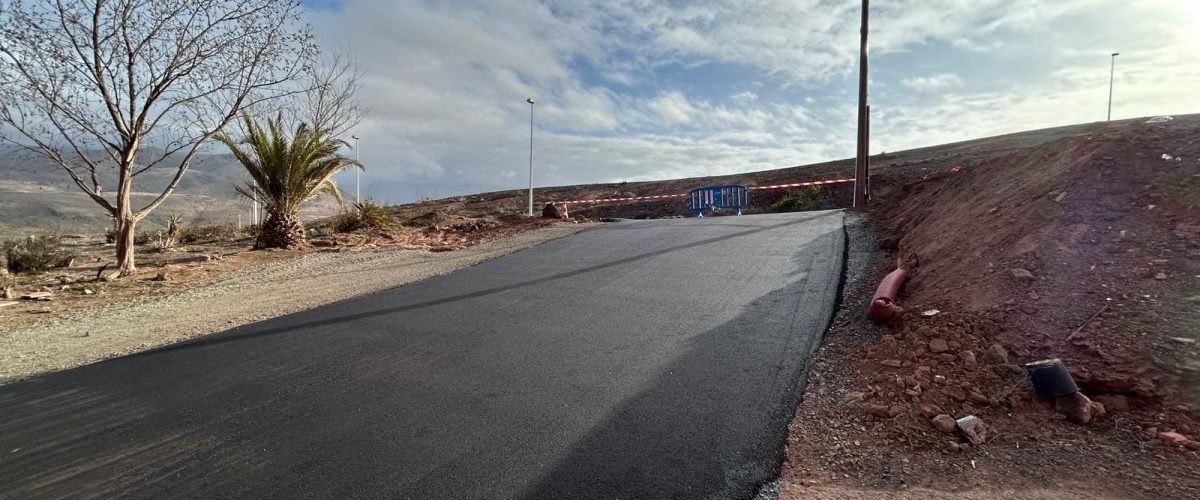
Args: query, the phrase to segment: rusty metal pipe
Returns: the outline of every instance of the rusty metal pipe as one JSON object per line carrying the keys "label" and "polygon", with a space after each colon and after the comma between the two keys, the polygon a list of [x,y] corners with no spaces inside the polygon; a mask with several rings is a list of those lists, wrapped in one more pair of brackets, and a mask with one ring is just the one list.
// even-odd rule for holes
{"label": "rusty metal pipe", "polygon": [[900,289],[907,277],[907,273],[904,269],[898,268],[883,278],[877,289],[867,310],[867,316],[873,321],[879,323],[886,322],[894,315],[903,310],[894,303]]}

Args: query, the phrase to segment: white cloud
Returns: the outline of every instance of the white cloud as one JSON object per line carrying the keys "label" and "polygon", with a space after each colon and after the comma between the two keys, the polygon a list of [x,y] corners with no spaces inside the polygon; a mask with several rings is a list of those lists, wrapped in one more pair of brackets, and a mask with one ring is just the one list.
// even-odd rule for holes
{"label": "white cloud", "polygon": [[943,73],[929,76],[921,76],[903,79],[901,82],[903,85],[919,92],[925,92],[940,91],[952,88],[961,87],[964,83],[961,77],[952,73]]}
{"label": "white cloud", "polygon": [[731,100],[737,103],[742,104],[748,104],[753,103],[758,100],[758,96],[755,92],[747,90],[747,91],[740,92],[731,96]]}
{"label": "white cloud", "polygon": [[685,124],[690,122],[692,117],[696,112],[695,108],[680,92],[672,91],[663,94],[648,102],[648,108],[664,121],[669,124]]}
{"label": "white cloud", "polygon": [[[679,5],[641,0],[603,0],[537,3],[520,0],[350,0],[339,10],[323,10],[311,17],[323,44],[347,48],[367,70],[362,96],[372,113],[360,128],[365,186],[378,185],[377,196],[398,200],[418,192],[434,196],[510,188],[521,183],[527,168],[530,110],[525,98],[535,96],[535,184],[542,185],[706,175],[780,167],[852,156],[859,4],[818,0],[696,0]],[[1200,62],[1189,56],[1200,49],[1200,10],[1189,2],[1096,0],[906,0],[873,6],[871,41],[874,150],[891,150],[1102,118],[1107,94],[1108,52],[1119,49],[1114,115],[1120,117],[1200,110]]]}

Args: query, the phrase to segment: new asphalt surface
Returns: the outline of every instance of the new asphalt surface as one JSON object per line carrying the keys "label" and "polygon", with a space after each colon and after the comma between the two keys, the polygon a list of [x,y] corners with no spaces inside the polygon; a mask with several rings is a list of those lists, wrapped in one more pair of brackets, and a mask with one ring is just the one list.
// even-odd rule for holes
{"label": "new asphalt surface", "polygon": [[0,387],[0,498],[748,498],[777,474],[788,420],[798,401],[806,363],[833,313],[846,248],[841,211],[716,218],[618,222],[439,277],[177,344]]}

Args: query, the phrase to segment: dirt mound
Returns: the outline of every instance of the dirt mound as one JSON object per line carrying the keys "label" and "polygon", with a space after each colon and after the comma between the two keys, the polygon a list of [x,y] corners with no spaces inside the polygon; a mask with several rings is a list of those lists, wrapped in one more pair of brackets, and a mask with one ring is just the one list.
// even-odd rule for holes
{"label": "dirt mound", "polygon": [[[830,332],[829,343],[814,359],[812,382],[791,426],[784,490],[802,499],[806,484],[901,489],[916,485],[949,490],[1084,484],[1109,494],[1194,499],[1200,492],[1200,344],[1200,118],[1188,117],[1164,125],[1138,121],[1092,125],[1024,149],[947,157],[881,168],[873,183],[876,197],[870,214],[887,251],[869,283],[848,287],[847,307],[864,307],[877,280],[900,263],[911,276],[898,300],[908,313],[887,326],[872,326],[857,309]],[[1031,392],[1021,364],[1047,358],[1062,358],[1085,394],[1104,405],[1107,415],[1086,426],[1073,424]],[[961,436],[941,432],[931,420],[939,414],[979,416],[992,428],[984,444],[970,447]]]}
{"label": "dirt mound", "polygon": [[[1188,298],[1200,291],[1200,237],[1191,229],[1200,219],[1200,125],[1191,124],[1101,126],[1093,134],[1057,140],[1024,153],[1007,155],[901,187],[882,197],[881,221],[896,233],[900,261],[911,271],[904,298],[912,311],[937,308],[975,314],[960,321],[983,321],[981,340],[1001,343],[1020,362],[1056,357],[1064,360],[1087,391],[1145,398],[1159,397],[1197,404],[1196,368],[1189,360],[1200,325],[1200,312]],[[934,321],[917,321],[906,329],[922,335],[933,327]]]}

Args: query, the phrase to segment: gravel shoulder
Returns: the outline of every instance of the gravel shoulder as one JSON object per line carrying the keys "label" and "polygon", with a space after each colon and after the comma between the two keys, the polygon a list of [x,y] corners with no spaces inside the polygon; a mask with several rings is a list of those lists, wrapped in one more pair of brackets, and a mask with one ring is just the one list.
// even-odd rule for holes
{"label": "gravel shoulder", "polygon": [[0,384],[51,371],[61,370],[160,346],[366,294],[380,291],[450,272],[572,234],[592,226],[588,224],[559,224],[451,252],[386,249],[356,252],[317,252],[238,270],[197,287],[76,311],[48,323],[0,332]]}

